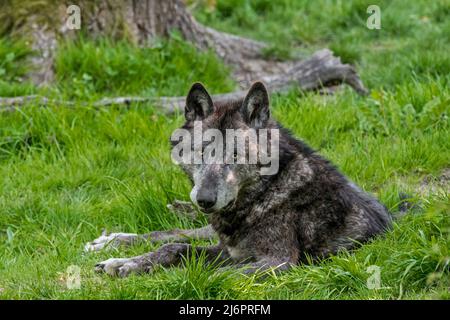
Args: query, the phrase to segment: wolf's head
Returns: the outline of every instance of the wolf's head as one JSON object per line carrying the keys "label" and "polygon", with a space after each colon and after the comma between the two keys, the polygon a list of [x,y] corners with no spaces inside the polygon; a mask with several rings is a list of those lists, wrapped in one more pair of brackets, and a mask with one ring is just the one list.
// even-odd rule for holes
{"label": "wolf's head", "polygon": [[[277,137],[276,123],[270,119],[269,98],[266,87],[260,82],[256,82],[252,86],[244,99],[219,103],[214,103],[203,85],[199,83],[194,83],[187,96],[185,110],[186,121],[182,128],[176,130],[172,136],[172,156],[177,155],[184,159],[178,162],[191,179],[193,186],[190,196],[192,201],[196,204],[205,212],[211,212],[224,211],[233,207],[242,192],[261,182],[262,176],[276,173],[278,169],[276,154],[278,145],[274,143]],[[183,140],[184,146],[180,148],[180,140]],[[269,164],[271,170],[266,170]]]}

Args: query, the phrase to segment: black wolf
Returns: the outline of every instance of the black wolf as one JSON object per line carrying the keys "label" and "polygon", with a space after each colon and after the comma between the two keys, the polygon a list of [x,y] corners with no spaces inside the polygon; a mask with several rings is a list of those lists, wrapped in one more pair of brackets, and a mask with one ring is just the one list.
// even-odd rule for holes
{"label": "black wolf", "polygon": [[[211,237],[212,231],[219,236],[218,245],[203,247],[193,247],[186,243],[173,243],[165,244],[157,250],[141,256],[123,259],[110,259],[98,264],[95,269],[114,275],[126,276],[131,272],[149,272],[157,265],[170,266],[179,264],[184,256],[193,250],[197,253],[204,252],[210,261],[223,261],[240,266],[246,266],[246,272],[275,268],[283,270],[310,259],[321,259],[344,249],[351,249],[388,229],[391,222],[391,216],[385,207],[346,178],[330,162],[319,155],[303,142],[297,139],[270,116],[268,92],[262,82],[255,82],[244,99],[215,105],[204,87],[198,83],[193,85],[187,97],[185,111],[186,121],[182,128],[188,131],[194,130],[195,121],[201,121],[203,130],[214,129],[224,132],[228,129],[246,131],[264,129],[275,129],[279,131],[278,154],[278,171],[270,175],[261,175],[262,163],[246,164],[196,164],[182,163],[182,167],[193,183],[191,199],[202,211],[208,214],[210,226],[194,230],[178,230],[166,232],[154,232],[148,235],[116,234],[102,237],[87,245],[87,249],[102,249],[106,243],[130,243],[140,239],[169,241],[181,239],[185,236],[197,238]],[[245,148],[261,148],[249,142]]]}

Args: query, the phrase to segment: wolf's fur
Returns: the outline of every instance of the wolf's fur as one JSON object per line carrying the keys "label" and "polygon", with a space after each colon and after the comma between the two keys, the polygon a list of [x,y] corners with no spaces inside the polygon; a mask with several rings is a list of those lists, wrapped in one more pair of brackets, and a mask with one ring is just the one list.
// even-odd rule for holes
{"label": "wolf's fur", "polygon": [[[247,265],[250,272],[271,267],[285,269],[309,258],[319,259],[344,249],[351,249],[381,233],[390,226],[391,218],[385,207],[347,179],[328,161],[316,153],[303,142],[293,137],[291,133],[270,117],[269,101],[266,89],[261,82],[254,84],[244,100],[215,105],[202,85],[195,83],[187,97],[185,129],[192,130],[194,121],[201,121],[205,130],[211,128],[220,130],[260,128],[279,129],[279,172],[269,176],[259,175],[260,165],[237,164],[233,165],[220,164],[181,165],[193,183],[192,201],[209,213],[209,220],[220,241],[215,247],[195,248],[196,252],[204,251],[211,261],[225,260],[238,265]],[[130,272],[145,272],[160,264],[164,266],[175,265],[192,249],[189,244],[166,244],[156,251],[146,255],[129,259],[111,259],[99,264],[96,269],[113,274],[126,275]],[[206,229],[205,235],[210,235],[210,229]]]}

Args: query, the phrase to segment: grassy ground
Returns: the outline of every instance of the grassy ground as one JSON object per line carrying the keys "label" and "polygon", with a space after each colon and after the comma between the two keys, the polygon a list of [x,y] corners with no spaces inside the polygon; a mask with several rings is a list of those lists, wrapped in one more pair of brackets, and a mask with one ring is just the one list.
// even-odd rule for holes
{"label": "grassy ground", "polygon": [[[394,213],[398,208],[400,191],[411,194],[418,208],[396,222],[392,231],[352,253],[343,253],[315,265],[304,265],[278,276],[272,275],[263,280],[244,276],[235,271],[219,272],[188,256],[184,268],[161,270],[151,275],[117,279],[93,274],[93,264],[112,256],[122,257],[140,254],[156,248],[151,245],[87,254],[83,253],[83,244],[99,236],[102,230],[143,233],[151,230],[196,227],[207,223],[204,218],[194,221],[178,217],[165,208],[174,199],[188,199],[189,182],[170,159],[168,137],[183,121],[182,115],[168,117],[149,105],[98,109],[83,107],[65,108],[57,105],[45,108],[29,105],[15,112],[0,114],[0,299],[21,298],[31,299],[92,298],[123,299],[209,298],[352,299],[377,299],[450,298],[450,247],[449,182],[441,174],[450,168],[449,84],[450,64],[448,59],[450,26],[449,5],[444,1],[378,1],[382,11],[382,29],[377,31],[365,28],[367,1],[276,1],[247,1],[191,1],[198,19],[213,27],[267,41],[272,45],[269,56],[305,55],[315,48],[330,47],[358,67],[363,79],[372,91],[370,97],[359,97],[349,89],[327,97],[293,91],[272,97],[273,116],[337,165],[347,175],[366,190],[376,194]],[[24,43],[6,39],[0,40],[0,95],[17,95],[36,92],[88,101],[105,95],[134,94],[184,95],[193,81],[201,80],[214,92],[226,92],[234,87],[227,70],[211,53],[199,53],[175,36],[171,40],[158,43],[154,48],[142,50],[122,42],[113,44],[103,39],[99,44],[83,41],[62,46],[57,59],[57,85],[42,90],[20,81],[26,68],[22,59],[29,52]],[[68,266],[79,266],[81,274],[81,289],[67,289]],[[380,271],[380,289],[370,289],[375,269]]]}

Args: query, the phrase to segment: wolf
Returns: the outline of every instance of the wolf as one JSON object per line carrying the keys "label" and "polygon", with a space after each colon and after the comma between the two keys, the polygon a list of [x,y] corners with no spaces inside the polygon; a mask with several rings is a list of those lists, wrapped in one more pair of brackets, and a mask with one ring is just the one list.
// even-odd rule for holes
{"label": "wolf", "polygon": [[[222,263],[228,266],[242,267],[243,272],[250,273],[272,270],[282,271],[302,263],[308,263],[323,259],[342,250],[351,250],[389,229],[392,219],[386,207],[348,179],[332,164],[303,142],[295,137],[271,116],[268,90],[262,82],[254,82],[244,99],[215,103],[203,85],[199,83],[194,84],[187,95],[185,109],[185,122],[181,128],[191,132],[194,128],[194,123],[200,121],[204,130],[215,129],[223,132],[228,129],[246,131],[265,129],[278,130],[278,171],[268,175],[261,175],[261,163],[257,162],[253,164],[205,163],[198,164],[180,163],[181,167],[192,183],[191,201],[207,215],[210,224],[204,228],[188,230],[156,231],[146,235],[118,233],[103,236],[86,245],[86,250],[99,250],[110,244],[130,244],[140,241],[157,241],[168,242],[152,252],[132,258],[113,258],[96,264],[96,271],[123,277],[133,273],[148,273],[158,266],[166,267],[179,265],[188,254],[203,254],[210,263]],[[204,239],[211,238],[214,234],[218,236],[218,243],[210,246],[193,246],[186,241],[193,238]],[[258,141],[248,143],[245,148],[259,148]]]}

